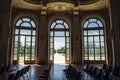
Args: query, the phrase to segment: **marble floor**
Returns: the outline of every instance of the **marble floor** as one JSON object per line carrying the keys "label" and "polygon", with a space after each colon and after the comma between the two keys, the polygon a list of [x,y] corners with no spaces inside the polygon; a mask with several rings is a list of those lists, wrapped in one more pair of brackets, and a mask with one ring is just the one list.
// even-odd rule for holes
{"label": "marble floor", "polygon": [[51,80],[62,80],[62,74],[63,68],[64,70],[66,65],[65,62],[65,57],[57,53],[55,54],[54,55],[54,63],[51,68],[51,72],[50,77],[51,75]]}
{"label": "marble floor", "polygon": [[51,69],[50,79],[53,80],[62,80],[62,76],[63,78],[62,73],[63,69],[65,69],[65,64],[54,64]]}

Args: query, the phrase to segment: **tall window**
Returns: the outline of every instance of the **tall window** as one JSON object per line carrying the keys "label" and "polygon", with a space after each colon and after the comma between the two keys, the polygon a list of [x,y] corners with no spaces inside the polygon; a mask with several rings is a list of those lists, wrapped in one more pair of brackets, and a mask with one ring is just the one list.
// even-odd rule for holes
{"label": "tall window", "polygon": [[22,61],[23,59],[23,63],[25,61],[30,61],[35,59],[35,50],[36,46],[35,48],[36,38],[36,27],[35,23],[32,19],[28,18],[24,17],[26,18],[22,18],[17,21],[16,22],[15,27],[14,38],[14,42],[13,46],[14,44],[13,53],[13,59],[16,60],[20,60],[20,57]]}
{"label": "tall window", "polygon": [[[65,60],[67,64],[68,60],[69,62],[71,58],[70,52],[71,54],[71,45],[70,38],[71,40],[70,35],[71,37],[70,33],[70,29],[68,23],[63,20],[56,20],[50,25],[49,38],[49,60],[52,61],[53,61],[54,58],[53,53],[54,55],[56,49],[56,52],[60,53],[58,52],[61,51],[65,54]],[[65,43],[64,44],[64,45],[61,44]],[[57,45],[58,47],[59,48],[56,47]],[[58,39],[60,40],[57,40]],[[61,45],[63,46],[60,46]]]}
{"label": "tall window", "polygon": [[105,47],[104,43],[105,45],[104,32],[104,26],[101,20],[97,18],[90,18],[85,21],[83,26],[84,28],[83,27],[84,33],[84,59],[87,60],[99,60],[97,61],[103,60],[104,62],[105,58]]}

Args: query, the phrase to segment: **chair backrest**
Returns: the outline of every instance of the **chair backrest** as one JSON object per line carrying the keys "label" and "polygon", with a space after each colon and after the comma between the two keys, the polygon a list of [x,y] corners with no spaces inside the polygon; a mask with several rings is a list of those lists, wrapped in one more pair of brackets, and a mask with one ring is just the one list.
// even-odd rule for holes
{"label": "chair backrest", "polygon": [[14,80],[14,78],[16,74],[15,73],[11,73],[8,77],[8,79],[6,80]]}
{"label": "chair backrest", "polygon": [[20,78],[21,70],[18,70],[15,76],[14,75],[14,80],[16,80]]}

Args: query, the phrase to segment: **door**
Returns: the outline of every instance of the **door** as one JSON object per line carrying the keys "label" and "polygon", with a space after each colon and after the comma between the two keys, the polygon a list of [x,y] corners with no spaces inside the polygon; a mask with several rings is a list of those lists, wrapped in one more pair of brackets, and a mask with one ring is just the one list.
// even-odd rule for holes
{"label": "door", "polygon": [[[62,41],[63,44],[64,42],[64,45],[60,46],[62,47],[58,46],[60,50],[61,49],[64,48],[64,50],[61,50],[65,57],[65,63],[70,63],[71,61],[71,39],[70,30],[68,25],[67,22],[66,22],[63,20],[57,20],[53,22],[50,27],[49,34],[49,46],[48,44],[49,48],[48,46],[49,51],[48,49],[49,57],[48,55],[49,63],[52,63],[53,65],[54,61],[54,55],[57,51],[58,53],[59,51],[56,46],[56,42],[60,43],[58,42]],[[56,41],[57,39],[58,37],[59,39],[60,40]]]}

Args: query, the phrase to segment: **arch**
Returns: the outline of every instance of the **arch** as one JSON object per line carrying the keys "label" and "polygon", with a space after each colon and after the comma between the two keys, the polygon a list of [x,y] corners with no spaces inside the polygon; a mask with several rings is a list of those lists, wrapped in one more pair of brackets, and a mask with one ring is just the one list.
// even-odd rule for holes
{"label": "arch", "polygon": [[52,23],[56,20],[62,20],[66,22],[67,22],[68,25],[71,30],[71,25],[72,21],[66,16],[53,16],[49,18],[48,21],[48,30],[49,30]]}

